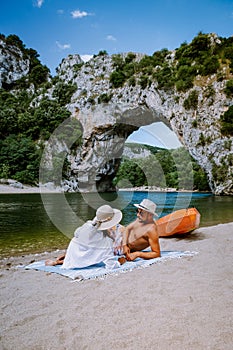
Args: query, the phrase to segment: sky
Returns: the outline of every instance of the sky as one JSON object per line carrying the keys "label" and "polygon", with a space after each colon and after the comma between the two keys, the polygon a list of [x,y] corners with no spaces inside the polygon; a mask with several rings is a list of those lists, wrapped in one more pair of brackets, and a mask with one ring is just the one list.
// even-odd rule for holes
{"label": "sky", "polygon": [[179,140],[175,133],[162,122],[157,122],[150,125],[145,126],[141,127],[136,131],[134,132],[128,137],[127,142],[146,144],[148,145],[169,149],[173,149],[181,147],[182,145]]}
{"label": "sky", "polygon": [[96,54],[101,50],[106,50],[109,55],[124,52],[136,52],[151,55],[156,51],[166,48],[170,50],[176,49],[184,42],[188,43],[201,31],[205,33],[215,33],[222,37],[230,37],[233,33],[233,0],[100,0],[0,0],[0,32],[6,36],[13,34],[18,35],[27,48],[32,48],[38,52],[40,61],[50,69],[52,75],[56,75],[56,69],[63,59],[70,54],[80,54],[84,60],[88,59],[91,55]]}

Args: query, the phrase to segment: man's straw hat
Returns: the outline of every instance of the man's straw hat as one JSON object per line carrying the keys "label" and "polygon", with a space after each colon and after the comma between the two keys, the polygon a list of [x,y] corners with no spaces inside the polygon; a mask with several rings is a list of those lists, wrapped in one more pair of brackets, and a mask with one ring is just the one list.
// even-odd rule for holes
{"label": "man's straw hat", "polygon": [[139,204],[134,204],[134,206],[136,206],[138,208],[148,212],[156,216],[158,216],[158,215],[155,211],[157,206],[156,205],[155,203],[148,199],[143,199],[141,203]]}

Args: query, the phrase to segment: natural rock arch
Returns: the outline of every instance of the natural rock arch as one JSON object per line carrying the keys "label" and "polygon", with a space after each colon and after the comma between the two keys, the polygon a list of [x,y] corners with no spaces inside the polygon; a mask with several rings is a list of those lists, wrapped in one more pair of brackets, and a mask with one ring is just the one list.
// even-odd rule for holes
{"label": "natural rock arch", "polygon": [[119,105],[114,106],[110,105],[104,105],[88,110],[75,112],[75,116],[81,123],[83,127],[83,144],[78,157],[77,156],[71,162],[72,175],[77,176],[80,191],[104,191],[113,190],[112,181],[119,166],[124,148],[125,142],[129,135],[140,127],[146,125],[150,124],[156,121],[162,121],[159,117],[154,115],[146,106],[139,106],[135,108],[129,109]]}
{"label": "natural rock arch", "polygon": [[78,183],[78,189],[81,191],[106,191],[113,190],[112,181],[119,166],[124,147],[125,141],[131,133],[140,127],[156,122],[161,121],[173,130],[179,139],[181,143],[197,161],[207,173],[210,185],[214,193],[218,194],[222,193],[223,187],[226,191],[229,182],[218,187],[213,180],[211,158],[214,153],[215,159],[221,159],[227,151],[224,147],[224,139],[220,138],[207,147],[198,143],[201,131],[192,126],[193,116],[188,113],[182,118],[178,108],[173,105],[172,110],[169,105],[173,103],[173,96],[167,96],[165,103],[156,91],[151,91],[146,94],[145,103],[139,103],[137,106],[123,103],[113,104],[109,103],[100,105],[87,109],[77,110],[73,113],[73,117],[77,118],[81,123],[83,127],[83,144],[75,156],[70,158],[71,162],[71,178],[75,178]]}
{"label": "natural rock arch", "polygon": [[[232,104],[232,99],[225,94],[226,80],[218,80],[215,74],[209,77],[197,76],[193,87],[186,91],[178,92],[175,88],[167,90],[159,89],[156,81],[152,82],[149,86],[143,87],[139,84],[131,85],[127,83],[117,88],[111,87],[110,78],[114,65],[111,56],[97,57],[86,63],[81,62],[81,68],[77,71],[76,66],[80,64],[81,58],[77,55],[67,57],[62,63],[57,70],[59,79],[77,84],[77,89],[72,98],[71,103],[67,106],[73,118],[79,120],[83,128],[83,144],[74,157],[70,156],[71,168],[71,177],[79,186],[79,190],[96,190],[103,191],[112,189],[111,183],[119,164],[125,141],[129,134],[142,125],[147,125],[157,121],[162,121],[174,131],[182,144],[190,154],[206,172],[211,190],[216,194],[233,194],[233,181],[232,177],[233,169],[233,146],[232,137],[222,136],[220,118],[229,108]],[[137,55],[135,60],[140,60],[143,55]],[[189,101],[195,96],[195,105]],[[169,60],[174,59],[171,54]]]}

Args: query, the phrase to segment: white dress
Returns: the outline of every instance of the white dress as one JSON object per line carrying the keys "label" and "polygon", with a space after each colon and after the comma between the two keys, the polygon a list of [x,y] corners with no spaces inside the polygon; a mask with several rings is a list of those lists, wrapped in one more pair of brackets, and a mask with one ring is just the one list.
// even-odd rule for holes
{"label": "white dress", "polygon": [[104,263],[106,268],[115,269],[113,268],[118,268],[120,264],[117,259],[114,255],[113,250],[113,240],[109,237],[105,235],[102,231],[98,230],[93,226],[91,221],[87,221],[84,225],[76,229],[74,236],[70,242],[66,254],[62,267],[62,268],[66,269],[75,268],[82,268],[96,264],[100,263]]}

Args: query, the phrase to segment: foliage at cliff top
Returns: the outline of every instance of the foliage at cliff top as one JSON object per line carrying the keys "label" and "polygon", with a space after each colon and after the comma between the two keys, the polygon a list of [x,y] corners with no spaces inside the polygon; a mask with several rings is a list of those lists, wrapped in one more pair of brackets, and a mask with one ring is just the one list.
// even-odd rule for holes
{"label": "foliage at cliff top", "polygon": [[[23,89],[29,87],[31,83],[36,87],[38,87],[42,84],[48,82],[49,73],[49,69],[39,61],[39,55],[36,50],[30,48],[26,48],[25,45],[20,38],[16,35],[12,35],[6,36],[0,33],[0,40],[4,42],[7,46],[10,51],[11,48],[18,49],[22,54],[23,60],[28,59],[30,63],[29,66],[29,72],[26,78],[22,78],[15,84],[5,84],[3,81],[3,86],[8,90],[16,87]],[[13,49],[11,54],[17,56],[17,51],[16,53]],[[17,58],[20,59],[20,57]]]}
{"label": "foliage at cliff top", "polygon": [[113,63],[115,70],[111,73],[110,80],[112,87],[117,88],[123,86],[126,82],[132,86],[139,84],[144,89],[152,84],[152,82],[157,82],[158,88],[169,91],[175,89],[178,91],[186,91],[194,86],[196,76],[208,76],[216,73],[219,81],[232,77],[233,71],[233,37],[227,38],[219,38],[213,34],[203,34],[201,31],[192,41],[190,44],[184,43],[174,51],[170,51],[166,49],[154,52],[152,56],[146,55],[139,61],[134,53],[129,53],[125,56],[118,54],[112,56]]}

